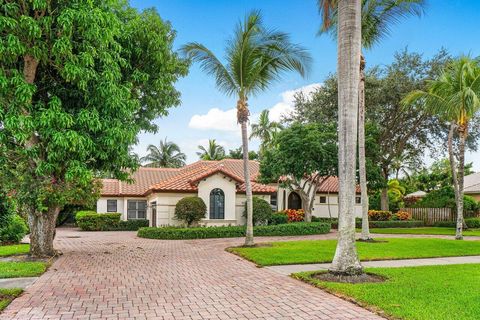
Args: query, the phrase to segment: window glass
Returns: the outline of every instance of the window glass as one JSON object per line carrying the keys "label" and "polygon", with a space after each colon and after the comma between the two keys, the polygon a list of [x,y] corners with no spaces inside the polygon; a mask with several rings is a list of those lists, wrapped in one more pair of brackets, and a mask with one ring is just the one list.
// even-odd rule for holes
{"label": "window glass", "polygon": [[356,203],[359,204],[361,203],[361,197],[360,196],[356,196]]}
{"label": "window glass", "polygon": [[327,203],[327,199],[326,196],[320,196],[319,198],[319,202],[322,203]]}
{"label": "window glass", "polygon": [[210,219],[224,219],[224,213],[225,199],[224,192],[220,189],[216,188],[211,191],[210,196]]}
{"label": "window glass", "polygon": [[127,204],[128,208],[127,213],[127,219],[146,219],[146,214],[147,202],[144,200],[128,200]]}
{"label": "window glass", "polygon": [[107,212],[117,212],[117,200],[115,199],[109,199],[111,200],[107,200]]}

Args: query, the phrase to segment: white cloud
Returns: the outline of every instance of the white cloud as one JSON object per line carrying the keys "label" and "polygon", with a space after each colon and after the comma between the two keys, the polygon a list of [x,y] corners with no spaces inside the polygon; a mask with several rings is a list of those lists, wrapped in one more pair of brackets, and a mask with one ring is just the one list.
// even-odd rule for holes
{"label": "white cloud", "polygon": [[230,131],[238,131],[238,127],[236,113],[236,109],[232,108],[225,111],[217,108],[212,108],[206,114],[202,115],[195,115],[191,118],[188,126],[194,129],[207,130]]}
{"label": "white cloud", "polygon": [[[204,130],[212,130],[234,132],[239,132],[235,108],[224,110],[217,108],[213,108],[203,115],[195,115],[190,119],[189,126],[190,128]],[[270,120],[275,121],[281,121],[282,116],[290,114],[293,110],[295,95],[300,92],[302,92],[306,95],[308,95],[322,85],[319,83],[313,83],[297,89],[286,91],[280,94],[281,100],[268,110],[270,110]],[[251,114],[251,122],[257,121],[259,114]]]}

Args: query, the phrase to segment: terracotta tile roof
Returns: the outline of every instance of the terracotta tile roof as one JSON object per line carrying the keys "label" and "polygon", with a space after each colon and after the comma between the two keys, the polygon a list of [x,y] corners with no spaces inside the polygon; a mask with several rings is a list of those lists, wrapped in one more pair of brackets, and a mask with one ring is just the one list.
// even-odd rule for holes
{"label": "terracotta tile roof", "polygon": [[[317,193],[338,193],[339,187],[339,181],[338,177],[334,176],[331,176],[327,178],[327,180],[320,185],[317,190]],[[358,185],[356,187],[356,193],[360,193],[360,189]]]}
{"label": "terracotta tile roof", "polygon": [[[102,196],[110,195],[113,196],[143,196],[153,192],[195,192],[199,190],[197,186],[199,181],[217,173],[223,174],[231,178],[237,182],[237,192],[245,192],[245,185],[243,175],[243,160],[227,159],[219,161],[199,161],[179,169],[157,168],[141,168],[132,175],[136,183],[130,184],[112,179],[102,179],[103,185]],[[253,193],[272,193],[276,192],[276,187],[267,185],[256,182],[259,172],[259,163],[255,161],[249,162]]]}

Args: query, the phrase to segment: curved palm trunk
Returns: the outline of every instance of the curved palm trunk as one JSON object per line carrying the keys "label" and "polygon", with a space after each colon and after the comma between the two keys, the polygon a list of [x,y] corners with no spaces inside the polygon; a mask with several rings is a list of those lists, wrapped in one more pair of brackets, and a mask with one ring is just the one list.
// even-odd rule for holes
{"label": "curved palm trunk", "polygon": [[339,116],[339,212],[338,243],[333,261],[329,271],[334,274],[343,275],[357,275],[363,272],[362,267],[359,261],[355,241],[355,218],[354,214],[356,177],[355,173],[356,165],[357,130],[359,97],[358,93],[360,77],[361,31],[361,0],[339,0],[338,5],[338,62]]}
{"label": "curved palm trunk", "polygon": [[248,152],[248,136],[247,125],[249,113],[247,104],[246,99],[240,99],[237,103],[237,114],[238,120],[241,126],[242,139],[243,159],[244,178],[245,182],[246,190],[247,212],[246,235],[245,242],[245,246],[254,246],[253,227],[253,199],[251,183],[250,178],[249,163]]}
{"label": "curved palm trunk", "polygon": [[[383,188],[382,188],[380,197],[380,202],[381,210],[385,211],[389,211],[389,204],[388,189],[388,185],[387,185]],[[384,179],[386,184],[388,184],[389,175],[388,174],[388,168],[382,168],[382,175]]]}
{"label": "curved palm trunk", "polygon": [[369,224],[368,215],[369,203],[367,186],[366,167],[365,144],[365,61],[363,53],[360,58],[360,77],[359,96],[358,133],[359,175],[361,193],[362,215],[362,223],[361,240],[370,240],[371,238],[369,230]]}

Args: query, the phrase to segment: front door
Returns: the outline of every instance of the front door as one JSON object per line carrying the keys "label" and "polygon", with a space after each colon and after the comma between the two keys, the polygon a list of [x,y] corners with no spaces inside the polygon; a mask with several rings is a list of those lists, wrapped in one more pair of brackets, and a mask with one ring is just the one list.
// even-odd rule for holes
{"label": "front door", "polygon": [[288,209],[291,209],[298,210],[302,208],[302,201],[299,195],[295,192],[291,192],[289,195],[288,200]]}
{"label": "front door", "polygon": [[151,207],[151,223],[152,227],[157,227],[157,213],[156,202],[152,202],[150,203]]}

